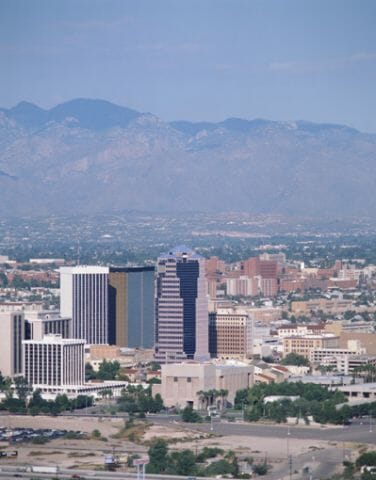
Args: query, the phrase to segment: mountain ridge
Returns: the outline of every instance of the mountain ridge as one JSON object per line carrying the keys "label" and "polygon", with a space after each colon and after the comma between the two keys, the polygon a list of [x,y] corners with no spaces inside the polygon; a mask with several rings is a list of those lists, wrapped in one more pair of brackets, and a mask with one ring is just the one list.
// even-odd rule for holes
{"label": "mountain ridge", "polygon": [[10,109],[0,109],[0,184],[3,200],[0,204],[0,213],[13,215],[42,213],[99,212],[122,208],[136,210],[161,210],[254,211],[262,213],[368,215],[376,211],[376,200],[372,194],[376,180],[376,135],[363,133],[346,125],[320,124],[307,121],[283,122],[261,119],[248,120],[231,117],[219,122],[164,121],[152,114],[140,112],[105,101],[80,98],[72,100],[46,110],[28,102],[21,102]]}

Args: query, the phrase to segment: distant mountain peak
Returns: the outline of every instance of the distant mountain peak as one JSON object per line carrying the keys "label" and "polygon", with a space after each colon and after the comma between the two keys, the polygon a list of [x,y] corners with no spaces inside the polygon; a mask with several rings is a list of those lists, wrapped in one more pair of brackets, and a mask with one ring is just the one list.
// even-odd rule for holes
{"label": "distant mountain peak", "polygon": [[245,211],[313,215],[372,215],[376,210],[376,197],[372,194],[376,180],[376,135],[362,133],[343,125],[321,124],[304,121],[276,121],[264,119],[243,119],[234,117],[218,122],[166,122],[151,113],[143,113],[102,100],[78,98],[45,110],[29,102],[22,102],[10,109],[0,109],[0,187],[2,194],[0,213],[4,215],[81,212],[96,213],[125,207],[130,210]]}

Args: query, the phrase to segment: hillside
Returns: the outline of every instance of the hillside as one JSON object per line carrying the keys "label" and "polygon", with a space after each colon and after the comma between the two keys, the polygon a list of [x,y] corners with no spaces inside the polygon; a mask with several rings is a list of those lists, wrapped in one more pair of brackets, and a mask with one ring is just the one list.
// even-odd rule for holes
{"label": "hillside", "polygon": [[231,118],[219,123],[179,121],[168,123],[149,113],[142,113],[99,100],[76,99],[46,111],[25,101],[11,109],[0,109],[0,183],[1,191],[0,214],[5,215],[27,215],[61,213],[111,211],[115,209],[202,211],[243,211],[314,215],[372,215],[376,210],[376,198],[373,192],[376,181],[376,135],[365,134],[345,126],[304,122],[277,122],[257,119],[252,121]]}

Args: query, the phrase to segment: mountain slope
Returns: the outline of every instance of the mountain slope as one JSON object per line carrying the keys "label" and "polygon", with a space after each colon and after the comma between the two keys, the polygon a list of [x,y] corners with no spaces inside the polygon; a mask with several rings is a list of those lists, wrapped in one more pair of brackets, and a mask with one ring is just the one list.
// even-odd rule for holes
{"label": "mountain slope", "polygon": [[376,136],[362,133],[345,126],[295,122],[278,122],[259,120],[228,119],[220,123],[164,122],[150,114],[144,114],[103,101],[78,99],[47,110],[23,102],[13,109],[0,111],[0,184],[3,200],[0,204],[0,214],[37,214],[110,211],[116,209],[161,210],[226,210],[316,215],[372,215],[376,210],[376,200],[373,191],[376,180]]}

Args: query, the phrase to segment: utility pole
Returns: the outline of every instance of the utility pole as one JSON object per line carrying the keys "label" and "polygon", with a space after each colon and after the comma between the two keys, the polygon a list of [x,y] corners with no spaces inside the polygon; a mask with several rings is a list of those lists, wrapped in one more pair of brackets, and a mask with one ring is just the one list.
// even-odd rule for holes
{"label": "utility pole", "polygon": [[372,415],[370,412],[369,417],[369,431],[371,434],[373,430],[372,429]]}

